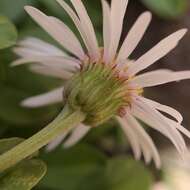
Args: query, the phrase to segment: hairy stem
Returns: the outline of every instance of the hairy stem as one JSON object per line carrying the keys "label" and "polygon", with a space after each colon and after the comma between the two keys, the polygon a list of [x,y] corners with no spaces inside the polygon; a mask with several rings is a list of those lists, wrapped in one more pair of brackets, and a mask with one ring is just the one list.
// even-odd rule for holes
{"label": "hairy stem", "polygon": [[61,134],[75,127],[82,122],[85,118],[85,114],[80,111],[73,111],[67,106],[65,106],[65,107],[61,113],[57,116],[57,118],[44,128],[40,131],[28,139],[18,145],[10,150],[0,155],[0,172],[3,172],[29,156],[53,140]]}

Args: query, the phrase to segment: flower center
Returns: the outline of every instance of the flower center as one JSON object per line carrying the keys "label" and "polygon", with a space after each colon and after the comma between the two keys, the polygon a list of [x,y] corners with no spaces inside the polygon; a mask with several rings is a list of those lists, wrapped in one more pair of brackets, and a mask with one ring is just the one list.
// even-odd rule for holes
{"label": "flower center", "polygon": [[80,109],[87,114],[87,118],[85,122],[86,124],[90,124],[92,126],[96,126],[106,121],[115,115],[122,114],[124,109],[123,108],[130,105],[131,101],[131,97],[133,90],[128,84],[129,80],[128,78],[119,76],[119,73],[115,66],[107,64],[107,65],[100,61],[95,63],[90,63],[92,62],[88,61],[82,64],[80,72],[77,73],[67,82],[66,87],[65,99],[68,104],[74,109]]}

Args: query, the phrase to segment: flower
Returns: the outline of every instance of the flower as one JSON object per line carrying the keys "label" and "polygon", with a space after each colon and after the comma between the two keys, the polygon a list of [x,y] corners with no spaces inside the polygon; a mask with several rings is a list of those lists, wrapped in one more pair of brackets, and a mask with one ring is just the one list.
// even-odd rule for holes
{"label": "flower", "polygon": [[[175,81],[190,79],[190,71],[184,71],[176,72],[165,69],[138,74],[171,51],[178,43],[188,30],[183,29],[176,32],[167,37],[146,53],[136,60],[129,60],[129,57],[136,47],[143,36],[151,20],[151,13],[147,12],[143,13],[137,20],[129,32],[120,49],[119,44],[122,31],[123,21],[128,2],[127,0],[112,0],[111,6],[104,0],[102,0],[103,14],[103,27],[104,47],[99,47],[93,26],[86,10],[81,0],[71,0],[74,10],[63,0],[57,0],[71,18],[76,26],[83,40],[86,50],[83,49],[77,38],[69,28],[61,21],[54,17],[46,15],[35,8],[27,5],[25,8],[29,15],[61,45],[65,48],[65,52],[41,40],[31,37],[20,42],[14,51],[20,58],[13,62],[13,66],[28,63],[32,63],[29,68],[33,71],[41,74],[59,78],[66,81],[66,87],[63,86],[52,91],[41,95],[29,98],[23,101],[22,105],[28,107],[38,107],[52,104],[64,101],[63,94],[73,107],[81,107],[87,114],[90,118],[88,122],[82,123],[72,131],[70,136],[63,145],[68,147],[78,142],[92,127],[95,122],[106,120],[113,116],[118,120],[132,147],[136,159],[140,159],[143,153],[146,163],[150,163],[153,159],[158,169],[161,165],[159,154],[151,138],[140,124],[138,120],[142,121],[169,138],[182,156],[187,150],[186,145],[181,132],[190,138],[190,133],[181,125],[183,118],[181,114],[173,108],[143,97],[143,89]],[[56,140],[48,145],[48,149],[50,150],[56,147],[68,134],[63,134]],[[165,116],[163,112],[171,116],[170,118]]]}
{"label": "flower", "polygon": [[153,185],[152,190],[171,190],[169,189],[176,190],[186,190],[190,189],[190,183],[189,185],[190,175],[189,173],[190,171],[189,163],[190,159],[190,155],[188,151],[188,153],[184,155],[184,159],[182,163],[180,156],[175,153],[173,148],[168,148],[164,150],[163,151],[162,158],[161,158],[163,165],[163,176],[162,174],[163,179],[159,182],[157,182]]}

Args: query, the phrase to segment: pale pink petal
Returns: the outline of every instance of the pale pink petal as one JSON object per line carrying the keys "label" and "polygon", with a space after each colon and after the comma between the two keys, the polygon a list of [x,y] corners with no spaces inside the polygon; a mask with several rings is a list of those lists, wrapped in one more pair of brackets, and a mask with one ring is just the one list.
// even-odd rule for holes
{"label": "pale pink petal", "polygon": [[186,152],[186,146],[183,138],[179,132],[174,128],[169,125],[164,118],[165,118],[163,115],[151,107],[147,104],[139,100],[134,102],[136,103],[134,104],[132,109],[131,110],[133,115],[140,119],[151,127],[157,130],[170,139],[177,149],[181,155],[185,152]]}
{"label": "pale pink petal", "polygon": [[40,56],[44,56],[48,55],[47,53],[40,51],[30,48],[20,47],[15,47],[17,48],[13,48],[13,52],[17,55],[21,57],[25,57]]}
{"label": "pale pink petal", "polygon": [[141,71],[145,69],[161,58],[163,57],[176,47],[178,43],[185,34],[186,34],[187,30],[188,29],[182,29],[172,34],[160,42],[154,47],[141,57],[128,69],[128,74],[132,76]]}
{"label": "pale pink petal", "polygon": [[128,139],[128,140],[131,145],[134,155],[136,160],[140,160],[141,154],[141,148],[139,143],[137,134],[135,133],[134,132],[130,126],[130,124],[126,121],[123,119],[119,117],[116,117],[121,126],[121,127],[123,130]]}
{"label": "pale pink petal", "polygon": [[[117,64],[117,68],[118,70],[121,75],[122,76],[126,76],[126,68],[129,68],[130,66],[131,65],[136,61],[127,59],[123,61],[121,61],[118,63]],[[131,84],[131,82],[133,78],[131,78],[130,82]],[[128,78],[128,75],[127,76]],[[134,86],[134,83],[133,84]]]}
{"label": "pale pink petal", "polygon": [[[60,56],[66,56],[66,55],[63,51],[56,47],[46,42],[44,42],[44,41],[34,37],[27,37],[26,39],[22,40],[19,42],[18,41],[18,46],[26,49],[27,51],[27,49],[35,51],[36,53],[40,52],[40,53],[45,55]],[[23,56],[22,54],[19,56]],[[26,56],[25,53],[24,56]]]}
{"label": "pale pink petal", "polygon": [[146,12],[140,15],[140,16],[129,32],[119,52],[116,63],[120,63],[120,61],[126,60],[131,54],[134,50],[142,38],[150,23],[151,19],[151,14],[150,12]]}
{"label": "pale pink petal", "polygon": [[[120,120],[124,120],[122,121],[120,121],[121,126],[125,133],[127,133],[126,135],[128,139],[131,144],[133,150],[135,154],[135,157],[137,160],[141,158],[140,157],[136,157],[140,154],[137,152],[136,154],[136,148],[138,152],[139,150],[141,156],[141,151],[143,153],[146,163],[149,163],[151,160],[151,155],[149,149],[147,149],[147,145],[144,144],[141,134],[139,134],[139,133],[134,126],[134,122],[131,119],[128,113],[127,112],[127,116],[123,118],[118,118],[118,122]],[[133,148],[134,144],[136,146]],[[123,124],[121,123],[123,122]]]}
{"label": "pale pink petal", "polygon": [[109,52],[109,62],[113,62],[111,61],[115,58],[119,43],[122,31],[123,23],[124,18],[126,10],[128,4],[128,0],[112,0],[111,7],[111,38]]}
{"label": "pale pink petal", "polygon": [[189,138],[190,138],[190,131],[184,127],[180,124],[168,118],[165,118],[168,123],[172,126],[174,127],[182,133]]}
{"label": "pale pink petal", "polygon": [[135,77],[132,81],[133,83],[138,85],[139,86],[143,88],[146,87],[150,87],[159,85],[171,82],[183,80],[190,79],[190,71],[184,71],[174,72],[167,70],[158,70],[156,71],[148,72]]}
{"label": "pale pink petal", "polygon": [[91,128],[83,124],[81,124],[76,128],[75,128],[71,134],[71,136],[65,141],[63,146],[65,147],[63,148],[68,148],[74,145],[78,142],[88,133]]}
{"label": "pale pink petal", "polygon": [[71,72],[75,72],[78,68],[79,69],[80,62],[77,60],[73,58],[67,57],[49,56],[30,56],[32,57],[21,58],[16,60],[11,63],[11,66],[16,66],[29,63],[40,63],[46,66],[54,67],[55,68],[59,69],[63,69],[67,70]]}
{"label": "pale pink petal", "polygon": [[69,131],[65,133],[60,136],[51,142],[46,146],[46,151],[49,152],[53,151],[53,150],[59,146],[66,137],[68,135]]}
{"label": "pale pink petal", "polygon": [[[159,70],[147,72],[136,76],[131,80],[132,84],[133,84],[140,87],[147,87],[153,85],[151,84],[155,84],[156,83],[154,82],[162,79],[169,75],[169,74],[173,72],[172,71],[167,69],[159,69]],[[132,64],[134,64],[133,62]],[[131,64],[130,66],[132,66]]]}
{"label": "pale pink petal", "polygon": [[87,35],[86,27],[80,20],[76,14],[70,7],[67,3],[62,0],[56,0],[65,10],[67,13],[71,18],[75,24],[82,37],[85,44],[87,48],[89,54],[91,58],[95,60],[97,59],[99,55],[97,57],[97,53],[96,51],[98,50],[93,49],[96,47],[92,44],[90,36]]}
{"label": "pale pink petal", "polygon": [[151,160],[152,157],[155,163],[157,168],[160,168],[161,166],[161,162],[159,154],[156,147],[155,146],[151,138],[148,134],[139,123],[134,117],[129,114],[127,114],[125,118],[130,124],[135,133],[138,135],[138,139],[144,154],[145,159],[148,164]]}
{"label": "pale pink petal", "polygon": [[180,112],[179,112],[173,108],[165,105],[163,105],[155,101],[141,97],[141,99],[142,99],[148,104],[154,108],[160,111],[164,112],[168,114],[174,118],[179,122],[177,123],[182,123],[183,119],[183,117]]}
{"label": "pale pink petal", "polygon": [[69,28],[63,23],[57,19],[56,18],[47,16],[36,8],[30,6],[26,6],[25,9],[30,16],[45,30],[59,43],[64,47],[70,52],[75,55],[81,59],[84,59],[85,56],[81,46],[79,42],[75,36]]}
{"label": "pale pink petal", "polygon": [[100,54],[97,40],[96,35],[94,29],[94,28],[90,19],[86,10],[86,9],[83,4],[82,1],[76,0],[71,0],[72,3],[79,17],[81,24],[85,30],[86,36],[88,37],[88,41],[90,41],[89,45],[91,45],[92,53],[92,59],[98,60],[100,58]]}
{"label": "pale pink petal", "polygon": [[103,30],[104,46],[104,60],[107,64],[109,60],[109,48],[111,37],[111,14],[109,4],[105,1],[107,0],[102,0],[103,14]]}
{"label": "pale pink petal", "polygon": [[94,28],[90,19],[86,10],[86,9],[83,4],[82,1],[75,0],[71,0],[72,3],[79,17],[81,24],[85,29],[86,30],[84,30],[87,37],[90,42],[89,44],[91,48],[92,54],[90,56],[92,59],[97,61],[100,57],[100,54],[98,44],[95,33]]}
{"label": "pale pink petal", "polygon": [[39,74],[41,74],[47,76],[58,78],[65,80],[67,80],[73,76],[73,73],[70,72],[65,70],[56,68],[55,67],[47,66],[38,64],[34,64],[30,66],[29,69],[33,72]]}
{"label": "pale pink petal", "polygon": [[[77,56],[82,60],[85,58],[85,54],[81,45],[75,34],[71,31],[69,27],[62,22],[62,21],[55,17],[50,16],[49,19],[52,20],[52,21],[55,25],[56,29],[61,31],[62,29],[62,35],[64,36],[64,40],[62,45],[64,46],[64,45],[68,44],[68,48],[66,47],[68,51],[70,51],[72,47],[73,50],[72,53]],[[67,40],[65,39],[68,38]]]}
{"label": "pale pink petal", "polygon": [[34,108],[41,107],[53,104],[59,103],[63,101],[63,94],[64,88],[62,87],[60,88],[58,88],[46,93],[39,95],[31,97],[26,99],[21,102],[21,105],[24,107]]}
{"label": "pale pink petal", "polygon": [[91,44],[88,37],[87,38],[85,31],[85,27],[84,29],[77,15],[76,14],[70,7],[67,3],[62,0],[56,0],[64,9],[71,18],[76,26],[80,34],[81,35],[86,46],[90,55],[94,53],[92,53]]}

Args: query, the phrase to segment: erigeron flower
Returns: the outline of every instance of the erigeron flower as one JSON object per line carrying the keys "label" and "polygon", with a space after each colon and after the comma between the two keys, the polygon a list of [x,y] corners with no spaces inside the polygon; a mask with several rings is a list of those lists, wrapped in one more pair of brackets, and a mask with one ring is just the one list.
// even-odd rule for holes
{"label": "erigeron flower", "polygon": [[[164,69],[138,74],[143,70],[150,66],[175,48],[178,43],[188,30],[185,29],[179,30],[164,39],[146,53],[136,60],[129,60],[129,57],[139,43],[148,27],[151,20],[151,12],[144,12],[137,20],[129,32],[120,48],[119,47],[125,13],[127,8],[128,0],[112,0],[111,6],[104,0],[102,0],[103,14],[103,31],[104,47],[99,47],[93,26],[86,10],[81,0],[70,0],[73,6],[74,10],[63,0],[57,0],[71,18],[79,32],[85,45],[84,49],[73,32],[61,21],[54,17],[46,15],[35,8],[30,6],[25,7],[28,14],[52,37],[64,48],[64,51],[48,43],[34,37],[30,37],[20,42],[14,51],[20,58],[13,63],[14,66],[27,63],[31,63],[30,68],[34,72],[62,79],[65,81],[63,86],[52,91],[33,97],[28,98],[22,102],[23,106],[35,108],[61,102],[68,103],[74,110],[79,108],[87,114],[87,119],[73,130],[69,131],[70,137],[65,141],[64,146],[68,147],[77,143],[80,139],[86,135],[89,130],[114,116],[120,124],[130,143],[136,159],[140,159],[142,154],[148,164],[153,159],[158,169],[161,164],[159,154],[151,138],[138,121],[140,120],[169,138],[182,156],[187,150],[186,145],[181,133],[190,137],[190,133],[181,125],[183,118],[181,114],[173,108],[143,97],[143,89],[179,80],[190,79],[190,71],[184,71],[176,72]],[[47,147],[50,150],[55,147],[64,140],[68,133],[64,133]],[[164,113],[172,116],[167,118]]]}
{"label": "erigeron flower", "polygon": [[180,156],[177,154],[176,153],[173,148],[168,148],[164,150],[163,149],[161,159],[163,164],[162,165],[163,174],[162,177],[163,179],[159,182],[153,185],[152,190],[189,190],[190,188],[190,182],[189,184],[190,176],[190,165],[189,167],[190,155],[188,151],[188,153],[184,155],[184,159],[182,163]]}

